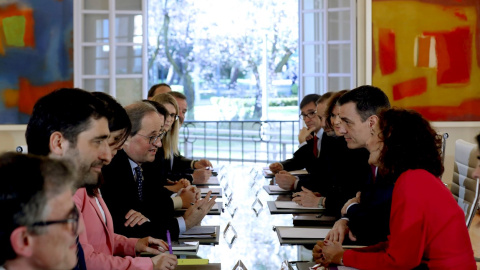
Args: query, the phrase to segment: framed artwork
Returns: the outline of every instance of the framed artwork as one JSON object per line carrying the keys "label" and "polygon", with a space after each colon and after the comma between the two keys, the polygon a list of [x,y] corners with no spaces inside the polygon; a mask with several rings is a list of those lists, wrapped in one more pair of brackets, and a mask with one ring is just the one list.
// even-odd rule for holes
{"label": "framed artwork", "polygon": [[394,1],[380,0],[372,0],[372,84],[379,87],[387,93],[393,106],[414,109],[431,121],[480,121],[480,1],[476,0],[398,0]]}
{"label": "framed artwork", "polygon": [[9,0],[0,2],[0,124],[26,124],[36,101],[42,96],[56,89],[64,87],[73,87],[73,0]]}

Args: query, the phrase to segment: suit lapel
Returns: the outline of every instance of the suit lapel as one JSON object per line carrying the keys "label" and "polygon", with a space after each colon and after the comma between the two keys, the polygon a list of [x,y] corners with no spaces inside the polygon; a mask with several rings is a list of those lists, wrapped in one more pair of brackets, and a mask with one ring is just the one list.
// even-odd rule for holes
{"label": "suit lapel", "polygon": [[99,218],[102,222],[106,235],[108,239],[108,243],[109,248],[113,251],[114,243],[114,238],[112,232],[114,231],[113,227],[113,223],[111,215],[103,199],[100,194],[97,198],[105,214],[106,224],[103,221],[104,219],[95,199],[95,197],[92,197],[88,196],[89,200],[89,203],[92,205],[96,212]]}

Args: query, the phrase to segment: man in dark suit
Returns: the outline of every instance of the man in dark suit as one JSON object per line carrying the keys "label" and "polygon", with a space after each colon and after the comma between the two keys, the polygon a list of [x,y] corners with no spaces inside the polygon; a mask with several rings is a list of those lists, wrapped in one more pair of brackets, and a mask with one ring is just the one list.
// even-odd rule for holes
{"label": "man in dark suit", "polygon": [[[216,198],[200,200],[192,206],[196,199],[194,187],[187,188],[176,198],[170,198],[171,193],[163,187],[163,182],[147,177],[142,172],[141,166],[146,163],[154,161],[157,150],[162,146],[161,140],[164,134],[163,129],[164,118],[167,113],[165,109],[160,110],[144,102],[137,102],[125,108],[132,123],[132,130],[124,145],[124,149],[118,152],[110,164],[102,169],[104,184],[101,189],[103,197],[109,207],[113,220],[115,232],[132,237],[139,237],[150,235],[166,240],[166,231],[169,230],[173,239],[177,239],[179,234],[192,227],[198,225],[214,204]],[[175,205],[188,209],[182,217],[174,218],[174,212]]]}
{"label": "man in dark suit", "polygon": [[[318,161],[326,158],[327,154],[323,153],[322,148],[331,143],[332,139],[324,133],[323,128],[325,125],[325,117],[318,117],[318,111],[325,112],[331,93],[327,93],[322,96],[313,94],[305,96],[301,103],[301,116],[305,121],[308,127],[302,129],[299,134],[300,148],[294,153],[292,158],[284,161],[271,164],[270,168],[275,174],[275,180],[280,187],[287,190],[301,190],[301,186],[309,186],[311,179],[307,176],[300,178],[292,175],[286,171],[302,169],[305,168],[309,174],[317,173],[319,169]],[[310,137],[310,132],[312,132]]]}
{"label": "man in dark suit", "polygon": [[[348,201],[342,209],[342,219],[338,220],[325,239],[343,242],[345,235],[349,234],[350,240],[355,241],[360,244],[368,245],[387,240],[389,232],[389,221],[392,191],[394,185],[376,176],[376,168],[372,167],[370,178],[371,183],[362,189],[361,193],[354,198]],[[383,109],[388,109],[390,105],[388,98],[380,89],[369,85],[365,85],[352,90],[342,96],[338,102],[340,106],[339,114],[342,121],[341,128],[341,132],[344,136],[349,149],[359,149],[366,147],[366,142],[372,134],[372,130],[379,120],[377,114]],[[350,170],[349,164],[345,164],[345,169]]]}

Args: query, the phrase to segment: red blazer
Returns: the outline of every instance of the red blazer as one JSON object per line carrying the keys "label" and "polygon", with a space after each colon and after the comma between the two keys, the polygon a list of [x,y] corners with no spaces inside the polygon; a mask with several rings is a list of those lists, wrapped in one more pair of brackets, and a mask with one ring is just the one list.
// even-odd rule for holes
{"label": "red blazer", "polygon": [[99,195],[98,199],[105,213],[106,219],[106,225],[103,221],[103,217],[98,207],[94,197],[89,197],[84,188],[79,188],[73,197],[80,214],[79,226],[84,226],[84,230],[78,237],[84,251],[87,269],[153,269],[153,264],[150,258],[144,257],[135,257],[135,245],[138,240],[137,238],[128,238],[114,233],[112,218],[110,213],[103,199]]}
{"label": "red blazer", "polygon": [[416,170],[409,170],[401,174],[394,185],[390,218],[390,234],[387,241],[364,249],[348,250],[344,253],[343,261],[345,265],[361,269],[411,269],[422,263],[426,264],[429,269],[448,269],[477,270],[468,231],[465,222],[465,216],[450,192],[439,179],[424,170],[418,169]]}

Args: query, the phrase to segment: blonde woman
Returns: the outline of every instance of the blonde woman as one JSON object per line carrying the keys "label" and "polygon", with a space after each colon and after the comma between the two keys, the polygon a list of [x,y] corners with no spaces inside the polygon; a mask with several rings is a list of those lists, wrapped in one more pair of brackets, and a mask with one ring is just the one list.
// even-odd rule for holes
{"label": "blonde woman", "polygon": [[153,102],[157,102],[162,105],[167,109],[168,113],[165,120],[164,129],[167,133],[162,140],[163,148],[158,150],[155,161],[143,167],[147,173],[155,173],[160,179],[171,180],[166,182],[172,184],[173,182],[184,178],[196,183],[200,183],[209,179],[212,171],[204,168],[213,166],[207,159],[197,160],[189,159],[180,155],[178,148],[178,142],[180,122],[178,118],[179,110],[178,104],[175,98],[168,93],[155,95],[152,99]]}

